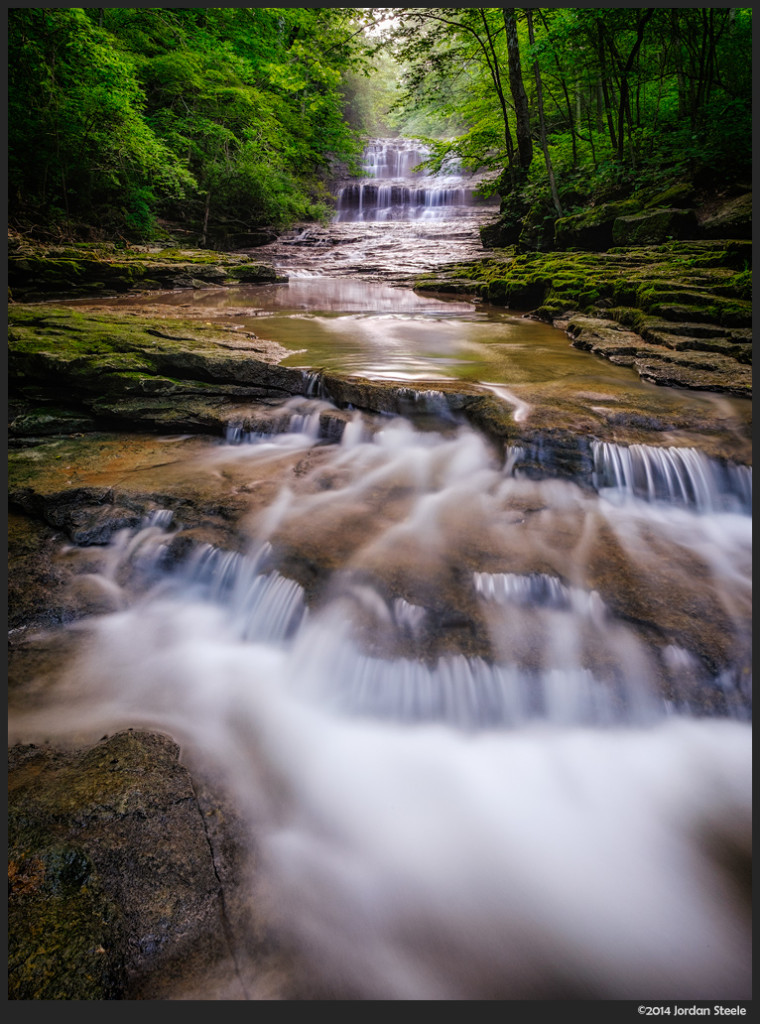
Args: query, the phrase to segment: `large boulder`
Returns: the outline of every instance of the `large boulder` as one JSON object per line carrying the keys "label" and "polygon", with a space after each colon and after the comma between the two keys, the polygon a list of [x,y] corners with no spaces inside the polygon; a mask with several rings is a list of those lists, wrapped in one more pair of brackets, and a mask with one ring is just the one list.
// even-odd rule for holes
{"label": "large boulder", "polygon": [[577,248],[591,250],[605,251],[614,244],[613,229],[616,220],[621,217],[638,213],[642,206],[637,200],[629,199],[605,203],[590,207],[580,213],[558,219],[555,225],[555,245],[557,249]]}
{"label": "large boulder", "polygon": [[483,225],[480,229],[480,236],[483,247],[487,249],[505,248],[518,243],[522,229],[522,223],[510,217],[501,217],[495,222]]}
{"label": "large boulder", "polygon": [[494,223],[483,225],[480,230],[481,243],[486,249],[505,248],[518,244],[525,219],[529,211],[528,205],[520,192],[512,191],[504,195],[501,202],[499,219]]}
{"label": "large boulder", "polygon": [[696,237],[697,221],[694,210],[674,208],[649,209],[639,213],[616,218],[613,224],[612,235],[614,246],[658,245],[670,240]]}
{"label": "large boulder", "polygon": [[521,251],[537,251],[546,252],[552,250],[554,243],[554,228],[556,217],[555,211],[544,202],[536,202],[530,208],[524,219],[518,242]]}
{"label": "large boulder", "polygon": [[752,235],[752,192],[742,195],[727,201],[703,219],[700,225],[700,233],[702,237],[712,239],[734,238],[743,239],[750,239]]}
{"label": "large boulder", "polygon": [[[179,760],[179,747],[165,735],[130,730],[103,739],[92,746],[69,751],[44,745],[15,745],[9,752],[9,998],[23,1000],[165,998],[207,973],[214,964],[227,964],[233,957],[230,923],[222,881],[226,871],[222,851],[211,825],[212,807],[202,807],[191,775]],[[230,976],[228,998],[246,998],[239,980]]]}

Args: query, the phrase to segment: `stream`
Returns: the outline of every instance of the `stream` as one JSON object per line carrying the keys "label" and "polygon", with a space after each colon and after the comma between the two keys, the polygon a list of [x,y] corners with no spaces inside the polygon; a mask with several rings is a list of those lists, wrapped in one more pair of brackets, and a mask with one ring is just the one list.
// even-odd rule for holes
{"label": "stream", "polygon": [[165,438],[166,488],[179,478],[251,498],[233,551],[205,542],[179,562],[172,552],[182,513],[158,512],[138,529],[121,531],[103,551],[89,582],[110,595],[112,610],[74,625],[75,651],[44,706],[11,712],[11,740],[67,737],[89,742],[118,727],[162,729],[221,771],[250,827],[270,893],[272,924],[331,986],[369,999],[745,999],[750,997],[749,906],[741,882],[751,818],[751,468],[716,459],[699,445],[700,416],[720,417],[727,435],[743,431],[746,402],[646,385],[631,371],[573,349],[563,332],[488,304],[421,296],[397,285],[402,275],[481,254],[476,227],[494,211],[478,204],[455,167],[438,183],[413,172],[420,154],[377,140],[366,151],[368,178],[344,185],[335,224],[293,232],[255,253],[274,258],[289,284],[108,300],[113,309],[156,308],[231,322],[293,350],[285,364],[391,380],[482,383],[528,424],[547,400],[566,403],[569,417],[640,409],[688,424],[660,435],[656,445],[590,441],[590,481],[528,471],[519,445],[500,452],[444,404],[408,418],[345,410],[341,436],[326,439],[319,423],[336,410],[319,389],[264,412],[256,429],[230,422],[226,438]]}

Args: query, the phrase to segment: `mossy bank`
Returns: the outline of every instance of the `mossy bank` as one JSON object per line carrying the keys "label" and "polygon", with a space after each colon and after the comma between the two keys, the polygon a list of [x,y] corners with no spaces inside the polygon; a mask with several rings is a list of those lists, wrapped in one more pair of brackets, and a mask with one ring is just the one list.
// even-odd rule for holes
{"label": "mossy bank", "polygon": [[12,302],[99,296],[105,298],[131,292],[147,292],[180,288],[195,289],[246,284],[261,284],[287,280],[269,263],[242,253],[225,253],[204,249],[152,246],[128,246],[122,243],[75,243],[54,247],[16,237],[9,238],[9,297]]}
{"label": "mossy bank", "polygon": [[415,290],[470,295],[541,319],[567,331],[574,345],[634,369],[644,380],[663,385],[721,392],[750,398],[752,361],[751,242],[744,240],[704,240],[610,249],[604,252],[572,251],[518,254],[514,248],[496,251],[487,260],[450,264],[437,273],[415,278]]}

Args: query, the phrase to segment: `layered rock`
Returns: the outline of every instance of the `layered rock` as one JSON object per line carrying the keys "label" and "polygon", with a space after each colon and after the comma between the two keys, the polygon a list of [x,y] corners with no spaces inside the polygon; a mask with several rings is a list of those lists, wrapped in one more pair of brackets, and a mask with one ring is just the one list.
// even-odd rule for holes
{"label": "layered rock", "polygon": [[645,380],[666,385],[751,397],[752,325],[751,280],[751,243],[740,241],[704,241],[610,249],[602,253],[509,253],[471,264],[456,264],[415,281],[416,290],[462,295],[467,293],[542,319],[570,332],[574,344],[636,370]]}
{"label": "layered rock", "polygon": [[129,292],[145,292],[179,288],[194,289],[245,284],[263,284],[287,280],[268,262],[254,259],[250,255],[222,253],[205,250],[160,249],[147,247],[127,247],[104,243],[84,243],[51,248],[11,238],[9,245],[8,284],[12,298],[17,301],[84,296],[106,297]]}

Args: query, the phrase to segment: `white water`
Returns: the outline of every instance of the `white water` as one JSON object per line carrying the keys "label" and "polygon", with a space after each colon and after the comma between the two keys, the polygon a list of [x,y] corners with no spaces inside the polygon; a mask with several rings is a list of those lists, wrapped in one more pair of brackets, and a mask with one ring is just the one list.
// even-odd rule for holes
{"label": "white water", "polygon": [[478,181],[471,175],[464,174],[456,161],[450,161],[444,171],[434,175],[415,169],[431,154],[427,148],[410,140],[377,139],[368,143],[363,156],[362,177],[345,184],[338,189],[336,221],[356,223],[408,220],[442,220],[471,216],[472,207],[476,205],[475,191]]}
{"label": "white water", "polygon": [[752,472],[749,466],[724,466],[693,448],[663,448],[640,445],[623,446],[602,442],[592,442],[595,461],[595,481],[597,488],[607,489],[611,495],[626,498],[637,496],[649,501],[663,501],[692,507],[704,512],[732,510],[751,514],[752,496]]}
{"label": "white water", "polygon": [[[597,495],[568,482],[524,480],[467,427],[440,436],[392,418],[368,431],[358,412],[338,445],[319,447],[313,418],[325,402],[290,403],[279,422],[296,432],[235,434],[207,455],[204,468],[244,474],[254,488],[266,465],[311,452],[313,467],[284,479],[278,496],[249,520],[250,550],[244,556],[202,547],[182,569],[165,569],[162,556],[174,528],[161,516],[140,533],[117,536],[102,566],[102,585],[118,588],[128,566],[138,565],[145,580],[142,597],[124,597],[122,610],[81,624],[81,652],[61,675],[57,701],[35,714],[11,717],[10,738],[99,737],[105,729],[143,725],[165,729],[222,768],[250,825],[271,897],[271,922],[309,959],[318,976],[341,992],[377,999],[582,998],[661,1000],[750,998],[748,906],[737,869],[748,855],[751,805],[751,733],[744,661],[712,680],[697,652],[674,642],[653,645],[615,610],[621,572],[595,586],[589,567],[622,550],[624,571],[665,590],[652,600],[690,602],[696,586],[733,632],[737,652],[748,639],[752,519],[714,494],[697,509],[660,495],[654,504],[634,494],[623,475]],[[318,564],[332,551],[341,558],[314,607],[281,560],[287,551]],[[665,695],[696,683],[725,694],[720,717],[701,717],[697,708]],[[459,653],[446,645],[465,619],[481,626],[490,651]],[[685,460],[678,468],[694,494],[693,467]]]}

